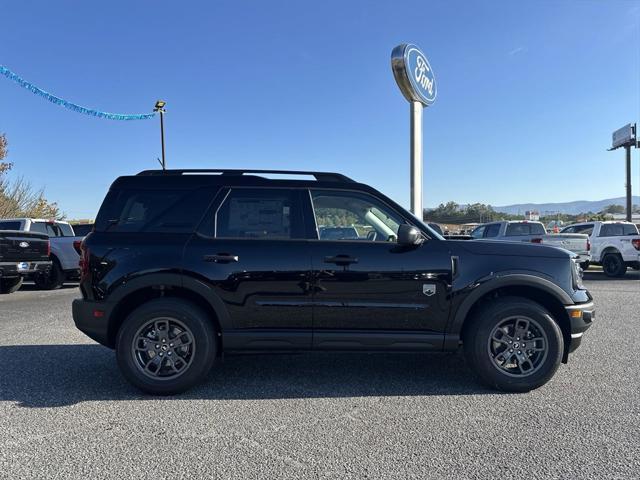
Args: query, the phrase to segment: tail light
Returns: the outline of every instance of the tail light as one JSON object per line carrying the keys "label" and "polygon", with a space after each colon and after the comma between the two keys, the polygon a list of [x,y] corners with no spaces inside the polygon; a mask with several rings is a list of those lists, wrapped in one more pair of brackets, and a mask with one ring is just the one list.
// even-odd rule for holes
{"label": "tail light", "polygon": [[51,253],[51,245],[50,240],[47,240],[47,255],[45,256],[50,257]]}
{"label": "tail light", "polygon": [[589,237],[587,237],[587,251],[590,251],[591,249],[591,245]]}
{"label": "tail light", "polygon": [[81,240],[77,240],[73,241],[73,246],[76,251],[79,255],[82,255],[81,248]]}
{"label": "tail light", "polygon": [[632,239],[632,243],[633,247],[637,250],[640,250],[640,239]]}
{"label": "tail light", "polygon": [[[84,241],[79,241],[80,257],[79,263],[80,271],[80,277],[82,282],[89,275],[90,269],[89,270],[90,260],[89,262],[90,256],[89,250],[84,243]],[[76,243],[74,242],[74,248]]]}
{"label": "tail light", "polygon": [[532,240],[531,238],[531,243],[542,244],[542,238],[533,238]]}

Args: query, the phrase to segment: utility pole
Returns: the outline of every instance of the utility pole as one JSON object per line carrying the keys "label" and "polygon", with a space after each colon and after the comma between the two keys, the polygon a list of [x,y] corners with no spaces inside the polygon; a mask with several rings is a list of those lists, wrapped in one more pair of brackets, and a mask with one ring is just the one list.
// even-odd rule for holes
{"label": "utility pole", "polygon": [[165,146],[164,133],[164,118],[165,108],[166,102],[162,101],[163,100],[158,100],[155,105],[154,112],[159,112],[160,116],[161,143],[162,160],[161,161],[162,169],[166,170]]}

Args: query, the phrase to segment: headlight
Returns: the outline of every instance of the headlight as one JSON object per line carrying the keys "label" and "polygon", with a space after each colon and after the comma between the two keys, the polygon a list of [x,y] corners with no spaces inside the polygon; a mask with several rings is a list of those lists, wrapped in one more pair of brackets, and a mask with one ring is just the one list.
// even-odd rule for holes
{"label": "headlight", "polygon": [[576,258],[571,260],[572,266],[572,274],[573,284],[574,288],[579,289],[584,289],[584,286],[582,280],[583,275],[583,271]]}

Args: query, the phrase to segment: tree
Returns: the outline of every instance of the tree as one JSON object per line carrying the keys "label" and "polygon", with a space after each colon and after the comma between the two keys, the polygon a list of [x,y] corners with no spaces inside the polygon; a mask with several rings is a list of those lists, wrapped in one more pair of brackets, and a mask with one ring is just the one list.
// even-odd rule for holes
{"label": "tree", "polygon": [[620,214],[625,213],[625,207],[621,205],[612,204],[605,207],[600,213],[605,214]]}
{"label": "tree", "polygon": [[14,165],[3,161],[8,155],[6,135],[0,133],[0,218],[22,217],[43,218],[52,218],[61,219],[65,217],[55,202],[50,202],[45,198],[43,189],[38,190],[33,188],[31,184],[22,177],[11,180],[7,176]]}

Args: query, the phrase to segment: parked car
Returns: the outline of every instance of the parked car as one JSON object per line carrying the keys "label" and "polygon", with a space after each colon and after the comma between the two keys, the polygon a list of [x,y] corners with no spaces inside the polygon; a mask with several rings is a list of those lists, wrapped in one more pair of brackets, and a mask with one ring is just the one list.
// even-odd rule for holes
{"label": "parked car", "polygon": [[[566,250],[527,243],[487,242],[446,240],[389,198],[371,187],[335,173],[225,170],[156,170],[118,178],[112,185],[100,209],[94,229],[82,242],[80,297],[72,303],[75,325],[95,341],[116,350],[117,362],[124,376],[139,389],[156,394],[176,394],[203,380],[222,352],[306,351],[310,350],[455,351],[462,345],[470,366],[487,385],[507,391],[527,391],[544,385],[579,345],[594,316],[593,299],[581,283],[580,269]],[[321,239],[317,226],[329,224],[372,231],[372,235],[347,240]],[[267,178],[270,173],[313,176],[315,180]]]}
{"label": "parked car", "polygon": [[591,244],[588,236],[583,234],[548,234],[544,226],[541,222],[531,221],[499,221],[481,225],[475,228],[471,233],[472,238],[480,240],[514,241],[527,242],[537,244],[542,244],[562,248],[571,251],[577,255],[577,261],[584,267],[586,267],[591,258]]}
{"label": "parked car", "polygon": [[94,224],[92,223],[86,223],[82,224],[73,224],[72,226],[75,236],[79,237],[83,237],[89,234],[93,228]]}
{"label": "parked car", "polygon": [[79,243],[81,239],[76,237],[72,226],[67,222],[62,221],[27,218],[0,219],[0,230],[5,229],[17,230],[25,232],[40,233],[49,236],[51,248],[50,259],[52,263],[50,268],[46,274],[32,275],[37,288],[50,290],[60,288],[65,280],[77,279],[79,275]]}
{"label": "parked car", "polygon": [[589,235],[592,247],[592,253],[591,263],[602,265],[604,273],[608,276],[613,277],[623,276],[626,272],[627,268],[640,269],[640,237],[637,226],[631,222],[611,221],[595,221],[575,224],[565,227],[561,233],[579,233]]}
{"label": "parked car", "polygon": [[0,230],[0,294],[7,294],[15,292],[21,287],[24,277],[29,274],[40,275],[45,275],[51,266],[49,255],[50,245],[48,236],[43,234]]}

